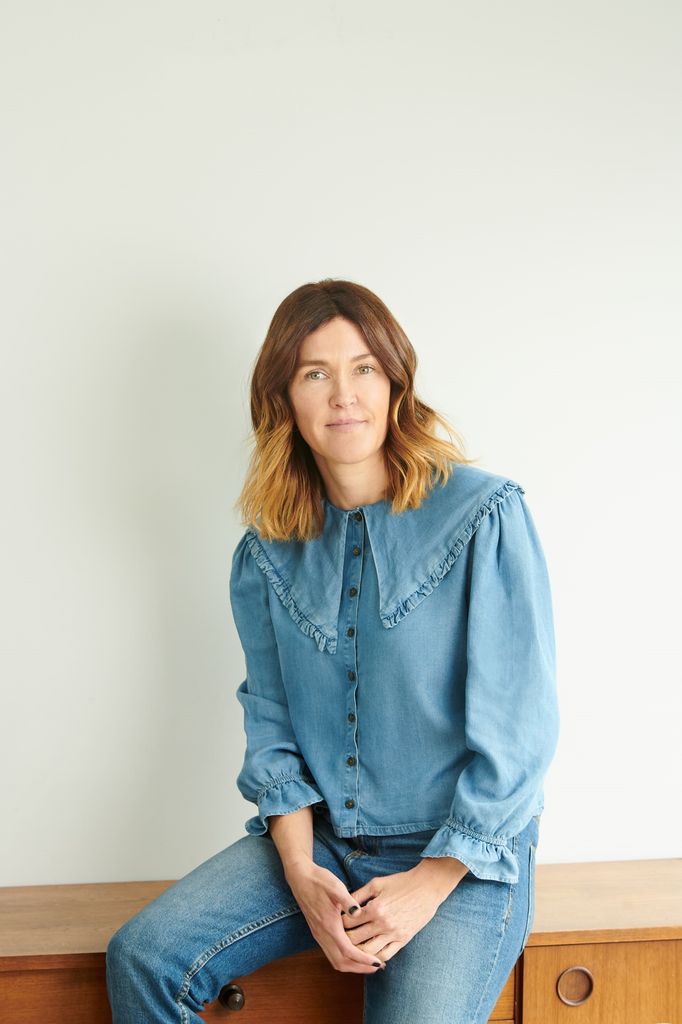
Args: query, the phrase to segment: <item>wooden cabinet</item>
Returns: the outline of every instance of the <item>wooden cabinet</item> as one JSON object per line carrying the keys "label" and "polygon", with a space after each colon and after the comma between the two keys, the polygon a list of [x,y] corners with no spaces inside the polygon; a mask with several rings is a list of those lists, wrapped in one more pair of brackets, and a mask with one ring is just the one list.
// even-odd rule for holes
{"label": "wooden cabinet", "polygon": [[[217,1001],[204,1011],[202,1018],[211,1024],[218,1024],[232,1017],[241,1024],[323,1024],[363,1024],[363,980],[361,975],[336,972],[330,966],[321,951],[310,951],[271,964],[249,977],[234,980],[235,988],[244,992],[246,999],[238,1017],[227,1011]],[[498,1024],[514,1024],[514,972],[507,983],[490,1020]],[[230,994],[223,989],[225,999]]]}
{"label": "wooden cabinet", "polygon": [[[503,990],[490,1020],[502,1024],[678,1024],[682,1021],[682,859],[537,866],[535,919],[528,944]],[[151,882],[0,888],[0,1021],[9,1024],[112,1024],[106,995],[104,953],[111,933],[172,882]],[[362,1024],[362,976],[335,972],[319,949],[271,963],[248,977],[228,979],[221,995],[226,1007],[217,1000],[201,1014],[208,1023],[238,1019],[244,1024]]]}
{"label": "wooden cabinet", "polygon": [[521,987],[519,995],[519,1020],[526,1024],[678,1024],[682,1021],[682,859],[603,862],[568,865],[539,865],[536,877],[537,907],[533,930],[522,958]]}
{"label": "wooden cabinet", "polygon": [[[235,994],[244,993],[245,1001],[237,1020],[242,1024],[332,1024],[363,1024],[363,976],[333,971],[321,951],[310,951],[268,965],[249,977],[233,979]],[[515,1024],[516,969],[510,977],[490,1018],[496,1024]],[[226,1021],[226,1010],[216,1001],[200,1016],[212,1024]],[[223,991],[223,999],[229,999],[229,985]],[[228,1010],[227,1017],[233,1016]]]}
{"label": "wooden cabinet", "polygon": [[682,1008],[682,940],[657,940],[640,942],[607,942],[593,944],[534,947],[524,953],[524,981],[523,1024],[567,1024],[576,1020],[583,1024],[656,1024],[679,1021]]}

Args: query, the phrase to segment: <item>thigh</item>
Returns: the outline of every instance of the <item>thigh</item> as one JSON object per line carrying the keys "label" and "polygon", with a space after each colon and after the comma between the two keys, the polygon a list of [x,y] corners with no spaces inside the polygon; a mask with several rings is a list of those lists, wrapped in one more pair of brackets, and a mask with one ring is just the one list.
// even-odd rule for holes
{"label": "thigh", "polygon": [[[365,978],[365,1024],[412,1024],[416,1019],[422,1024],[486,1024],[523,948],[532,922],[534,878],[533,847],[537,844],[538,822],[534,817],[522,833],[512,839],[512,848],[519,858],[520,872],[518,883],[505,883],[480,879],[469,872],[440,906],[431,921],[388,961],[386,970]],[[407,868],[390,866],[390,856],[386,864],[382,863],[382,874]]]}
{"label": "thigh", "polygon": [[[204,1004],[216,999],[222,986],[235,977],[252,972],[272,960],[317,946],[316,942],[284,876],[280,856],[270,835],[259,836],[247,834],[188,873],[135,915],[112,936],[106,954],[107,984],[115,1021],[195,1021]],[[341,851],[314,835],[314,862],[332,871],[348,885]]]}

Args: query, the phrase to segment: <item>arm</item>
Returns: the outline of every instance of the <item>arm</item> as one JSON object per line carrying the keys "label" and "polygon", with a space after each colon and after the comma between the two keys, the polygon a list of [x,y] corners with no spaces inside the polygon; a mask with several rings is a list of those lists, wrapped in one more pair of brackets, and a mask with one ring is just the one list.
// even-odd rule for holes
{"label": "arm", "polygon": [[[555,676],[555,643],[550,585],[542,548],[530,513],[520,492],[514,489],[483,516],[471,540],[465,711],[465,736],[471,756],[457,780],[449,816],[420,854],[432,866],[431,858],[452,858],[479,878],[509,882],[519,881],[519,864],[509,842],[542,807],[542,782],[558,745],[559,715]],[[453,884],[459,869],[448,867]]]}
{"label": "arm", "polygon": [[279,853],[286,876],[290,878],[299,867],[307,868],[313,861],[313,846],[312,811],[309,806],[285,815],[274,815],[269,818],[270,833]]}
{"label": "arm", "polygon": [[[278,651],[269,609],[268,582],[252,556],[243,535],[233,554],[230,581],[230,593],[232,612],[245,656],[246,677],[237,689],[237,698],[243,709],[246,738],[246,751],[243,765],[237,779],[237,786],[245,799],[257,805],[258,814],[245,822],[245,829],[249,834],[262,835],[268,831],[270,817],[289,814],[324,800],[299,749],[290,718],[286,694],[282,679]],[[283,834],[287,853],[307,850],[308,829],[303,836],[299,831],[293,845],[285,837],[293,834],[288,829]],[[306,816],[296,818],[298,828]],[[312,847],[312,826],[309,840]],[[313,816],[307,811],[309,823]]]}

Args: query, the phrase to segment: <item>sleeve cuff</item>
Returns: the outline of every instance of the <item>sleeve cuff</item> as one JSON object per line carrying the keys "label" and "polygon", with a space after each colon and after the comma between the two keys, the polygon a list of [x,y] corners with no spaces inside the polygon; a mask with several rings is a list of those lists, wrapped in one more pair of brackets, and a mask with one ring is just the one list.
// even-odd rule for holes
{"label": "sleeve cuff", "polygon": [[458,859],[468,867],[472,874],[481,879],[515,883],[519,881],[519,864],[516,856],[508,845],[492,836],[477,832],[449,818],[444,825],[434,834],[425,848],[420,853],[420,857],[440,857],[449,856]]}
{"label": "sleeve cuff", "polygon": [[284,815],[322,801],[325,799],[314,786],[310,784],[305,776],[287,774],[272,781],[258,792],[257,799],[259,814],[248,819],[245,824],[246,832],[253,835],[264,835],[268,830],[266,818],[271,815]]}

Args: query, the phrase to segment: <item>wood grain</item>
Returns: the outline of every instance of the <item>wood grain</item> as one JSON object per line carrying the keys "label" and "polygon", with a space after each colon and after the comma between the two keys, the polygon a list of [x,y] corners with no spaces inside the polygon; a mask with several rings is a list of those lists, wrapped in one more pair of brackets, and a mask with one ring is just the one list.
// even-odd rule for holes
{"label": "wood grain", "polygon": [[[510,1024],[555,1024],[581,1019],[582,1024],[675,1024],[682,1021],[682,859],[536,865],[536,916],[526,949],[506,985],[490,1020]],[[111,1024],[105,981],[105,950],[112,934],[145,905],[174,883],[170,880],[156,881],[0,888],[0,1004],[5,1024]],[[307,1024],[360,1024],[362,1017],[362,976],[333,970],[321,950],[311,950],[267,965],[246,978],[224,980],[241,984],[247,1000],[239,1018],[246,1024],[271,1024],[275,1021]],[[556,993],[557,978],[567,966],[586,965],[596,980],[589,1000],[577,1008],[564,1005]],[[201,1014],[206,1021],[226,1020],[234,1015],[216,1002]]]}

